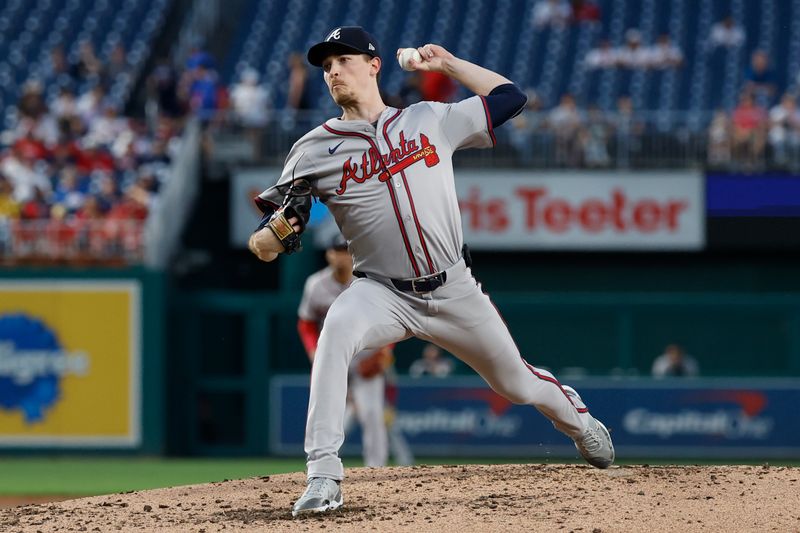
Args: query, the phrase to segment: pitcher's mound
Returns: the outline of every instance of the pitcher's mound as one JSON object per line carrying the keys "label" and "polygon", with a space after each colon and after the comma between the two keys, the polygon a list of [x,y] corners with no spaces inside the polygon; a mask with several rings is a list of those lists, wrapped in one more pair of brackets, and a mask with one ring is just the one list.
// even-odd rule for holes
{"label": "pitcher's mound", "polygon": [[759,466],[626,466],[600,470],[585,466],[561,465],[469,465],[350,470],[343,486],[345,506],[332,513],[292,519],[289,507],[304,489],[304,475],[300,473],[87,498],[0,510],[0,531],[191,531],[200,533],[241,531],[432,532],[495,532],[572,531],[586,533],[632,531],[760,531],[800,532],[800,468]]}

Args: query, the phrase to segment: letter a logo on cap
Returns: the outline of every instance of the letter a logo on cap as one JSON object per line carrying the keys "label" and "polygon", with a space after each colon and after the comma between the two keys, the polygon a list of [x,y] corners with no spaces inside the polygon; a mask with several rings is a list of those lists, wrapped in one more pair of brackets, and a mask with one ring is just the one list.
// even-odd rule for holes
{"label": "letter a logo on cap", "polygon": [[371,44],[373,43],[369,43],[368,48],[371,51],[375,51],[375,47]]}
{"label": "letter a logo on cap", "polygon": [[340,40],[340,34],[341,28],[336,28],[338,29],[333,30],[325,40],[326,42],[331,40],[332,39]]}

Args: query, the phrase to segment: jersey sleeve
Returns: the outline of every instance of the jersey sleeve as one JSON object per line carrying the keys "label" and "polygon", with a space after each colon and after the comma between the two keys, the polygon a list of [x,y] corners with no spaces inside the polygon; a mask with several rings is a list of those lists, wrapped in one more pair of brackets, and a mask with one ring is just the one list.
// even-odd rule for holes
{"label": "jersey sleeve", "polygon": [[307,144],[299,141],[292,148],[286,158],[283,169],[280,176],[274,185],[270,187],[254,198],[255,203],[258,207],[265,215],[270,214],[276,210],[281,204],[293,180],[299,178],[305,178],[311,180],[316,175],[316,170],[311,157],[306,151]]}
{"label": "jersey sleeve", "polygon": [[484,98],[480,96],[474,96],[456,103],[446,104],[431,102],[429,103],[439,119],[441,129],[444,135],[448,139],[453,150],[468,148],[485,148],[494,146],[496,142],[487,106]]}

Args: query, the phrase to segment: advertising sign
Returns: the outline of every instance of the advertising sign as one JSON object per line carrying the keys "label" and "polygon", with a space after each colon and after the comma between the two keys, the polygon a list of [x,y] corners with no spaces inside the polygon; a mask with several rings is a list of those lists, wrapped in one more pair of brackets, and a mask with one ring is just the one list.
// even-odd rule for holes
{"label": "advertising sign", "polygon": [[[572,382],[594,415],[611,429],[618,457],[639,458],[677,457],[706,458],[733,457],[737,458],[800,457],[800,418],[795,407],[800,400],[800,380],[784,380],[604,380],[591,379]],[[514,405],[495,393],[479,378],[464,377],[443,379],[401,379],[394,427],[406,437],[415,454],[429,456],[502,456],[519,457],[578,456],[571,440],[554,429],[551,423],[532,407]],[[276,377],[272,382],[271,448],[277,454],[302,455],[308,392],[308,377]],[[347,435],[344,453],[357,453],[360,437],[357,430]]]}
{"label": "advertising sign", "polygon": [[[552,173],[504,170],[457,170],[455,179],[465,241],[473,248],[479,250],[699,250],[705,246],[705,206],[703,176],[692,172],[653,172],[634,174],[603,172]],[[231,203],[231,244],[243,248],[262,216],[252,199],[278,178],[280,168],[268,168],[238,171],[232,178]],[[322,202],[314,202],[310,224],[321,237],[316,244],[324,246],[337,231],[329,213]]]}
{"label": "advertising sign", "polygon": [[141,441],[140,392],[140,287],[139,282],[15,281],[0,283],[0,447],[136,447]]}
{"label": "advertising sign", "polygon": [[576,173],[546,173],[502,170],[498,171],[458,171],[456,182],[465,241],[474,249],[536,250],[693,250],[702,249],[705,243],[705,222],[703,179],[700,174],[690,172],[629,174],[608,172]]}

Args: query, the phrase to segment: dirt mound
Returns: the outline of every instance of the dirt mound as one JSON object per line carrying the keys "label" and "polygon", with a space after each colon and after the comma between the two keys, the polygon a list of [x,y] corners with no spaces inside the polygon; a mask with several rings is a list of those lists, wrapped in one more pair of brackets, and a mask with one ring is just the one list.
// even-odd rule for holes
{"label": "dirt mound", "polygon": [[759,531],[800,532],[800,469],[783,467],[725,466],[627,466],[601,470],[575,465],[471,465],[349,470],[344,488],[345,507],[329,514],[293,519],[289,507],[304,489],[304,477],[301,473],[87,498],[0,510],[0,531],[188,531],[208,533],[219,531],[315,531],[359,532],[370,531],[456,532],[579,531],[585,533],[632,531]]}

